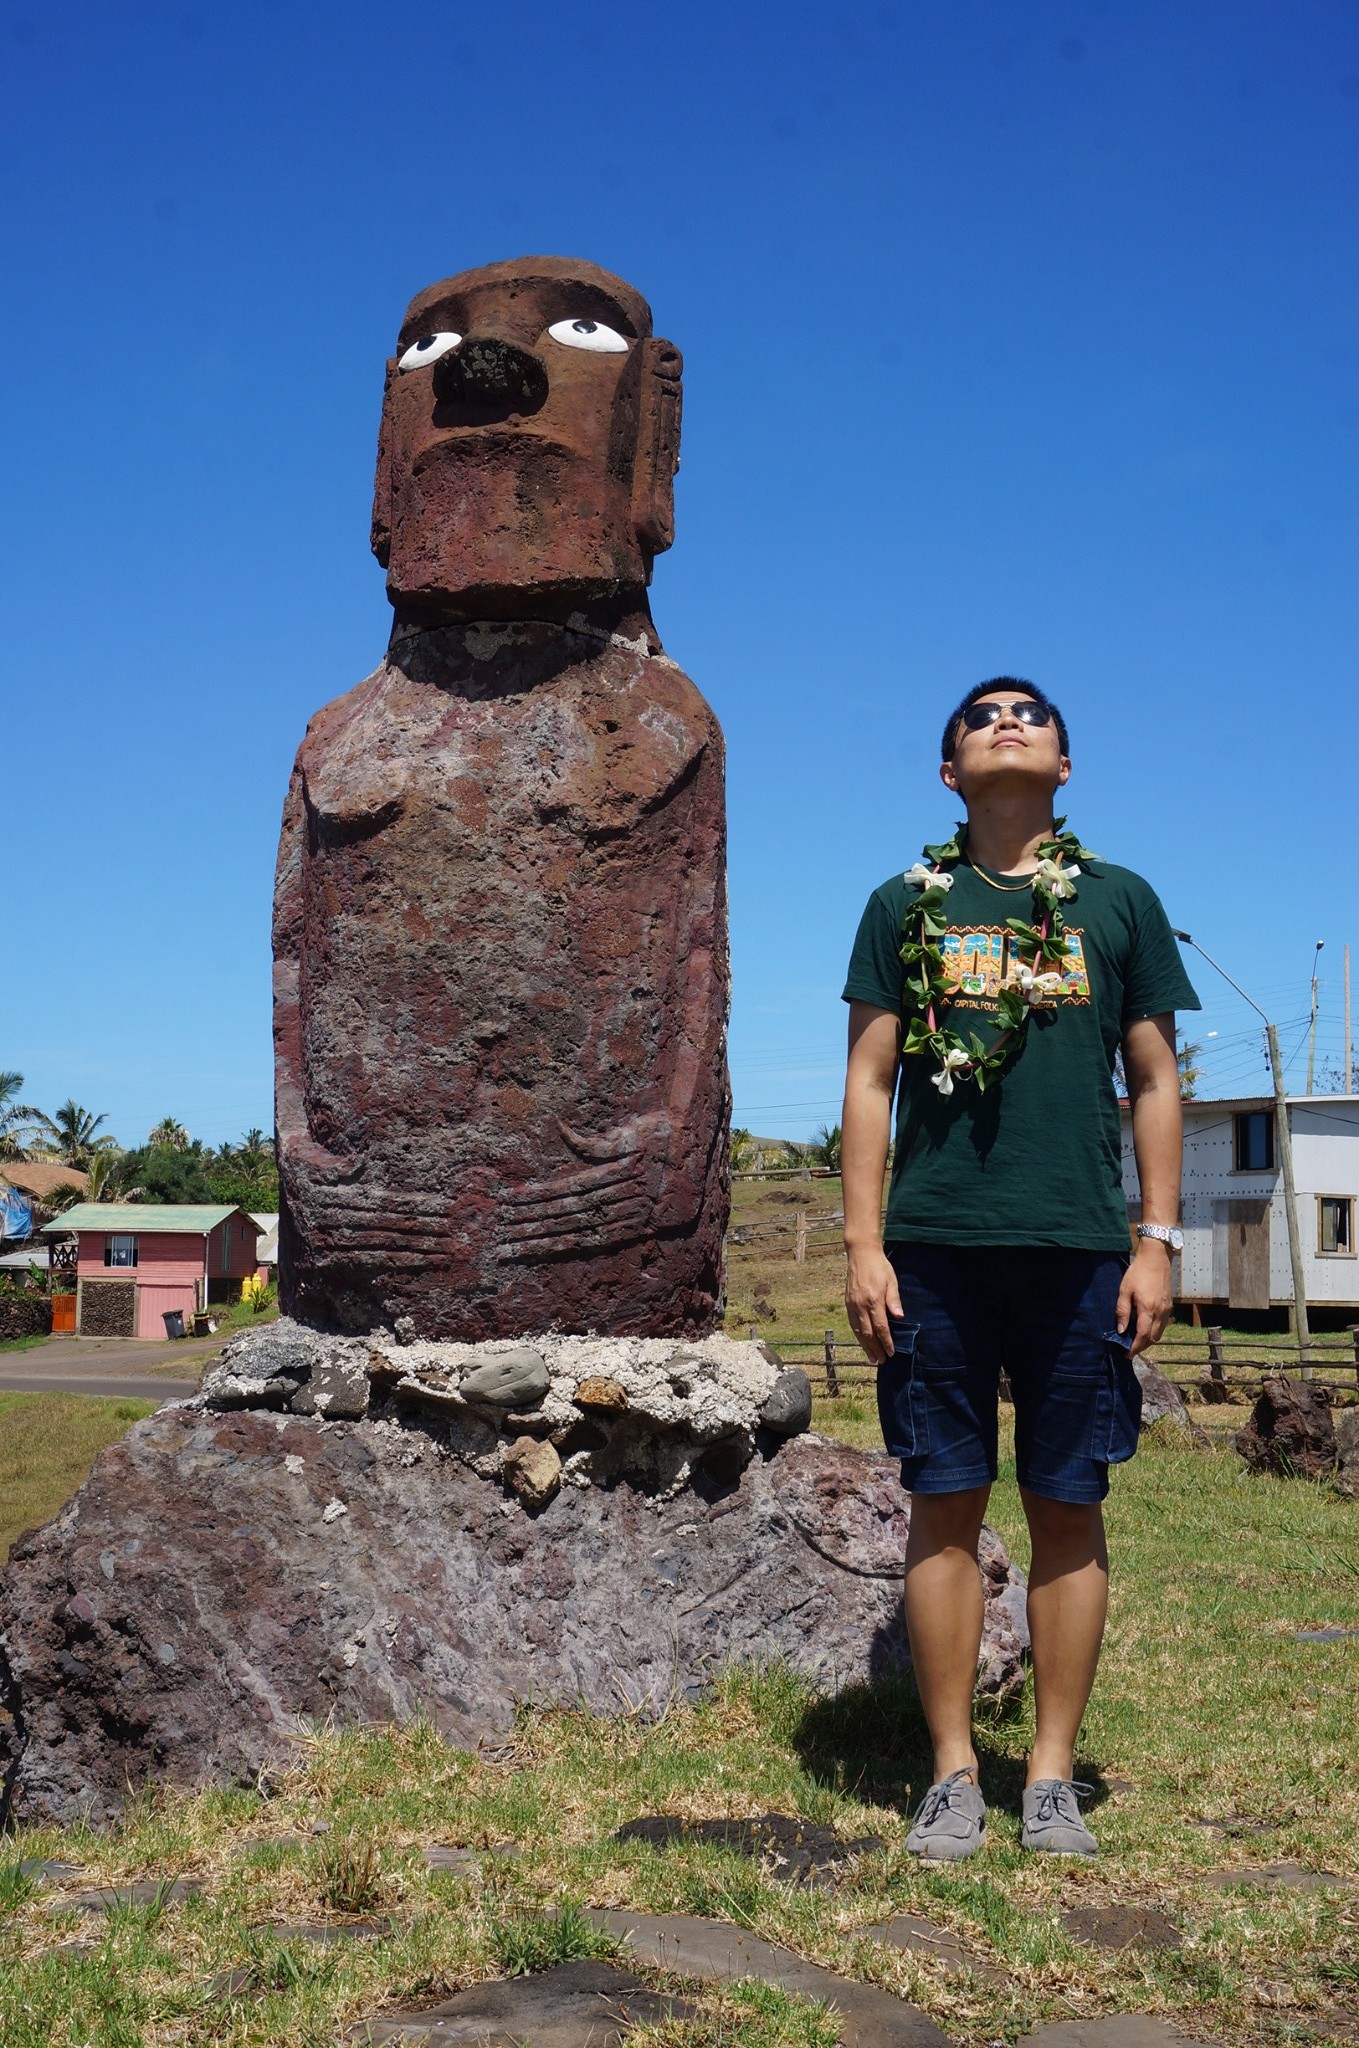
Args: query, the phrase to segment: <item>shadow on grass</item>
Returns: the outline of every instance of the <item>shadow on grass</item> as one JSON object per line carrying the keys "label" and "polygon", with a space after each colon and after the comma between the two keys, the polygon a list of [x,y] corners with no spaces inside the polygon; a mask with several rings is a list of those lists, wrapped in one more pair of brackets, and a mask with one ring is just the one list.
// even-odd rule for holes
{"label": "shadow on grass", "polygon": [[[850,1687],[810,1702],[793,1731],[792,1743],[810,1776],[840,1793],[905,1812],[915,1806],[931,1782],[933,1749],[912,1678],[904,1674]],[[1019,1804],[1026,1774],[1023,1759],[1009,1754],[990,1739],[987,1731],[1009,1725],[1023,1712],[1019,1695],[1002,1704],[980,1703],[974,1735],[986,1796],[996,1804]]]}

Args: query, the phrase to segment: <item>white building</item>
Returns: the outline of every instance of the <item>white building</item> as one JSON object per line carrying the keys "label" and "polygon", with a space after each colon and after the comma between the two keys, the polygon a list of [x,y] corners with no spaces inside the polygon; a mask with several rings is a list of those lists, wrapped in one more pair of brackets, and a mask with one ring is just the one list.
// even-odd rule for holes
{"label": "white building", "polygon": [[[1276,1154],[1274,1098],[1268,1095],[1213,1101],[1186,1101],[1182,1215],[1185,1243],[1175,1283],[1176,1300],[1224,1309],[1261,1309],[1292,1302],[1291,1270],[1282,1177]],[[1356,1255],[1356,1199],[1359,1195],[1359,1095],[1287,1098],[1308,1304],[1359,1309],[1359,1259]],[[1133,1221],[1141,1215],[1128,1109],[1123,1105],[1123,1180]]]}

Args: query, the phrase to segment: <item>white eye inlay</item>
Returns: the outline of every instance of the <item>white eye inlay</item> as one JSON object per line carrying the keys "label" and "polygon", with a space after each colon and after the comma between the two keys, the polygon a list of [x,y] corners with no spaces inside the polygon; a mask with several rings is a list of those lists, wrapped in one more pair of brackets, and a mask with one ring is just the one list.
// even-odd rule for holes
{"label": "white eye inlay", "polygon": [[586,318],[561,320],[547,329],[550,338],[562,345],[587,351],[615,353],[628,351],[629,343],[623,336],[605,324]]}
{"label": "white eye inlay", "polygon": [[462,340],[462,335],[451,332],[439,332],[411,344],[398,359],[398,370],[403,372],[431,364],[440,357],[457,348]]}

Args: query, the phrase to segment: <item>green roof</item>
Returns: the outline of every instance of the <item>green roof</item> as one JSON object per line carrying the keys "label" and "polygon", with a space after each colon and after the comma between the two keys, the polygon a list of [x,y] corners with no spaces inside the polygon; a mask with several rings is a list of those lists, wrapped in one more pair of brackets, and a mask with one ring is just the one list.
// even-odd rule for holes
{"label": "green roof", "polygon": [[234,1205],[85,1204],[74,1205],[44,1227],[44,1233],[96,1231],[146,1234],[151,1233],[206,1234],[229,1217],[242,1212]]}

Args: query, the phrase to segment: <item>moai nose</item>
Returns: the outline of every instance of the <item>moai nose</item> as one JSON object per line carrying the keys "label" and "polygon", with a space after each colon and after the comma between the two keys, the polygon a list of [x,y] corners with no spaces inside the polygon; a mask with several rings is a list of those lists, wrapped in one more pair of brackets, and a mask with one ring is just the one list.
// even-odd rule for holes
{"label": "moai nose", "polygon": [[461,346],[440,357],[433,366],[433,388],[438,401],[473,405],[479,412],[492,411],[499,414],[536,412],[548,396],[548,378],[540,362],[526,351],[498,337],[473,337],[464,339]]}

